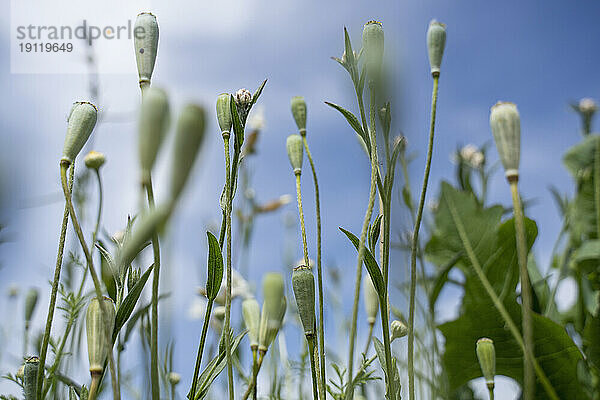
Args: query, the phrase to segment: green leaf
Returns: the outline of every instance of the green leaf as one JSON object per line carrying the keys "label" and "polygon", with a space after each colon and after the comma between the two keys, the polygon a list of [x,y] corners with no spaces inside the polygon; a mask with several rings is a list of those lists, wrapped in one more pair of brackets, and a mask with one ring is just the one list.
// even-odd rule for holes
{"label": "green leaf", "polygon": [[[380,298],[385,298],[386,290],[381,272],[377,262],[372,254],[369,249],[365,247],[364,263],[370,276],[376,290]],[[359,245],[359,239],[355,235],[348,231],[340,227],[339,229],[345,234],[355,247],[358,251]]]}
{"label": "green leaf", "polygon": [[579,143],[567,150],[563,158],[563,162],[567,169],[573,176],[574,178],[579,179],[588,171],[591,173],[594,163],[594,158],[596,147],[596,142],[600,139],[600,135],[589,135]]}
{"label": "green leaf", "polygon": [[[400,399],[401,388],[401,384],[400,377],[397,367],[395,358],[392,358],[392,364],[393,376],[391,388],[393,393],[386,393],[386,399],[393,400]],[[373,337],[373,341],[375,350],[382,369],[386,378],[386,382],[390,379],[387,375],[387,363],[386,363],[384,346],[378,338]]]}
{"label": "green leaf", "polygon": [[347,30],[345,26],[344,28],[344,43],[346,58],[349,68],[349,70],[354,69],[356,65],[356,61],[354,55],[350,38]]}
{"label": "green leaf", "polygon": [[217,296],[222,283],[223,273],[223,258],[218,241],[212,233],[207,231],[209,253],[208,254],[208,275],[206,285],[207,298],[210,300],[214,300]]}
{"label": "green leaf", "polygon": [[260,85],[253,95],[250,107],[252,107],[258,100],[258,99],[262,93],[263,90],[267,82],[267,79],[265,79]]}
{"label": "green leaf", "polygon": [[114,264],[110,258],[107,258],[106,254],[102,251],[100,251],[101,257],[101,266],[100,264],[101,272],[101,277],[106,287],[108,295],[116,303],[117,293],[117,285],[113,268]]}
{"label": "green leaf", "polygon": [[324,103],[339,111],[346,119],[349,124],[354,130],[358,135],[368,149],[370,148],[369,144],[370,142],[368,137],[364,131],[358,119],[354,114],[340,106],[336,104],[327,101]]}
{"label": "green leaf", "polygon": [[383,217],[383,215],[378,215],[375,219],[375,221],[370,225],[368,234],[369,240],[369,246],[373,254],[374,253],[377,246],[377,242],[380,235],[381,225],[381,221]]}
{"label": "green leaf", "polygon": [[123,300],[116,313],[115,321],[115,325],[113,333],[113,343],[115,340],[120,330],[131,315],[137,303],[145,285],[155,265],[151,265],[140,278],[136,284]]}
{"label": "green leaf", "polygon": [[233,95],[230,95],[230,108],[232,115],[233,122],[234,140],[234,150],[237,152],[241,151],[244,139],[244,127],[241,121],[238,113],[237,108]]}
{"label": "green leaf", "polygon": [[593,364],[595,368],[600,369],[600,317],[592,315],[589,315],[586,321],[583,336],[583,348],[589,363]]}

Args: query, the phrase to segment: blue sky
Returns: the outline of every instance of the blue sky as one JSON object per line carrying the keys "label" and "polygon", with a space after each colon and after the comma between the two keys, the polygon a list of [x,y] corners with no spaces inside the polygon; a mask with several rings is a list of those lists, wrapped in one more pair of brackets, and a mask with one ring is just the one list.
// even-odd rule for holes
{"label": "blue sky", "polygon": [[[159,20],[161,32],[160,50],[153,83],[168,89],[175,110],[189,100],[199,101],[212,111],[217,94],[245,87],[253,90],[263,78],[270,79],[261,98],[267,125],[260,138],[258,156],[250,160],[257,199],[265,201],[286,193],[294,194],[294,181],[284,148],[285,139],[295,128],[289,109],[289,97],[303,94],[309,106],[308,128],[311,150],[318,166],[322,197],[324,261],[353,277],[356,254],[336,228],[340,226],[359,231],[368,194],[369,166],[351,131],[339,115],[322,103],[327,99],[356,111],[351,84],[343,69],[328,57],[342,55],[344,26],[348,27],[357,48],[363,23],[372,18],[383,21],[390,59],[398,77],[392,132],[405,134],[417,157],[411,167],[412,185],[421,182],[428,124],[431,84],[425,42],[427,24],[433,17],[449,25],[440,83],[438,118],[430,195],[435,195],[440,179],[452,179],[453,167],[449,158],[458,144],[482,144],[492,140],[488,123],[489,107],[499,100],[517,102],[522,118],[522,156],[521,191],[526,198],[537,200],[530,213],[542,231],[534,250],[544,269],[561,222],[548,191],[549,184],[571,193],[571,182],[560,161],[565,150],[580,140],[578,117],[568,109],[568,102],[583,97],[599,98],[600,80],[596,72],[600,59],[597,49],[599,2],[519,1],[490,2],[402,1],[361,2],[223,1],[216,3],[176,1],[150,3]],[[87,97],[88,89],[86,75],[10,75],[8,52],[10,32],[9,12],[0,16],[0,81],[4,94],[0,99],[0,116],[4,132],[0,136],[0,156],[3,208],[0,212],[11,241],[0,246],[0,287],[4,292],[13,283],[44,288],[52,273],[62,207],[59,194],[58,161],[64,136],[66,115],[73,101]],[[177,339],[177,367],[187,382],[194,349],[201,322],[187,320],[183,312],[194,296],[195,287],[203,284],[206,254],[204,230],[219,218],[218,198],[223,180],[222,142],[212,119],[204,149],[170,228],[171,237],[165,241],[165,288],[176,294],[165,307],[164,339],[169,335]],[[109,233],[121,229],[128,214],[135,213],[138,205],[135,112],[140,97],[135,74],[100,75],[100,106],[107,117],[94,133],[94,149],[105,153],[108,161],[102,172],[106,189],[104,226]],[[252,252],[245,261],[251,280],[257,281],[264,271],[283,270],[285,231],[281,220],[286,212],[297,215],[294,201],[282,213],[257,220]],[[490,199],[509,205],[511,195],[500,172],[490,183]],[[159,200],[165,191],[169,166],[169,150],[161,154],[155,179]],[[446,293],[439,307],[441,320],[448,318],[460,298],[458,293]],[[311,201],[305,201],[310,250],[314,253],[314,209]],[[394,254],[392,279],[403,280],[406,272],[406,256]],[[47,298],[42,296],[37,316],[38,328],[42,326]],[[409,223],[398,214],[395,233],[406,229]],[[312,199],[310,180],[304,179],[304,199]],[[398,308],[406,309],[401,295],[395,294]],[[490,160],[497,161],[497,153],[491,147]],[[10,356],[3,354],[2,366],[9,364]],[[294,258],[301,257],[301,247],[296,245]],[[353,282],[346,278],[344,288],[349,291]],[[6,314],[8,305],[3,299],[0,308]]]}

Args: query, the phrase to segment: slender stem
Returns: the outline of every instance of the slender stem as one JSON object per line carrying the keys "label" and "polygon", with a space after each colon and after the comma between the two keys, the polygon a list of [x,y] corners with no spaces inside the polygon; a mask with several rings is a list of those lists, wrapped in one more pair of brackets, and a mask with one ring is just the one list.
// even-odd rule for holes
{"label": "slender stem", "polygon": [[242,400],[247,400],[249,397],[253,392],[257,384],[257,377],[263,362],[264,358],[265,352],[261,350],[259,353],[258,361],[256,367],[252,380],[250,382],[246,391],[242,397]]}
{"label": "slender stem", "polygon": [[96,239],[99,231],[100,226],[103,207],[103,187],[100,173],[98,168],[94,170],[98,186],[98,193],[99,197],[97,215],[95,227],[92,237],[92,248],[91,250],[93,254],[95,246]]}
{"label": "slender stem", "polygon": [[[252,376],[251,380],[255,382],[256,382],[256,378],[258,371],[257,372],[258,367],[257,352],[257,347],[258,346],[254,345],[251,350],[252,350],[253,363],[252,368]],[[254,385],[253,394],[253,398],[256,399],[257,395],[256,385]]]}
{"label": "slender stem", "polygon": [[296,188],[297,198],[301,228],[301,232],[303,248],[304,262],[306,266],[309,266],[309,260],[307,244],[306,235],[304,216],[302,205],[301,188],[301,175],[300,171],[295,173],[296,183]]}
{"label": "slender stem", "polygon": [[[85,237],[77,219],[67,182],[66,172],[69,166],[69,162],[61,161],[61,181],[64,195],[68,208],[69,213],[73,226],[82,248],[86,259],[88,268],[94,284],[96,295],[97,296],[101,311],[104,316],[108,315],[102,294],[100,281],[94,267],[92,257],[85,241]],[[116,381],[116,375],[112,348],[108,353],[109,365],[111,376],[111,382],[113,393],[113,400],[120,400],[120,392],[119,387]],[[112,343],[111,332],[107,322],[105,325],[105,333],[108,343]],[[108,322],[108,318],[104,319]]]}
{"label": "slender stem", "polygon": [[[532,315],[532,297],[531,288],[527,266],[527,246],[524,222],[524,217],[518,190],[518,184],[517,179],[512,179],[510,183],[515,219],[517,249],[521,284],[522,310],[523,317],[522,326],[525,347],[533,354],[535,354],[534,349]],[[535,374],[530,361],[524,356],[524,376],[523,399],[530,400],[535,398]]]}
{"label": "slender stem", "polygon": [[88,400],[95,400],[99,386],[100,382],[101,376],[100,374],[93,374],[92,379],[88,395]]}
{"label": "slender stem", "polygon": [[210,319],[212,309],[214,301],[209,299],[208,302],[203,324],[201,336],[197,354],[196,362],[194,370],[194,374],[192,380],[192,385],[190,390],[191,398],[194,399],[195,397],[198,377],[200,369],[204,346]]}
{"label": "slender stem", "polygon": [[484,273],[472,247],[453,200],[449,198],[445,198],[447,204],[457,230],[468,257],[477,275],[488,295],[494,304],[495,307],[501,315],[506,325],[517,343],[524,353],[524,357],[530,359],[539,380],[549,397],[554,400],[559,399],[555,391],[550,382],[529,348],[526,347],[518,328],[512,319]]}
{"label": "slender stem", "polygon": [[[160,250],[158,233],[154,232],[152,238],[153,256],[154,260],[153,281],[152,289],[151,308],[152,317],[151,324],[151,386],[152,400],[160,400],[160,389],[158,365],[158,303],[160,275]],[[144,183],[149,207],[151,209],[155,208],[155,203],[151,176],[149,175],[146,183]]]}
{"label": "slender stem", "polygon": [[231,225],[232,195],[231,174],[230,176],[231,167],[229,143],[229,135],[223,135],[224,141],[224,147],[226,166],[226,208],[225,212],[226,216],[226,235],[227,239],[226,262],[226,305],[224,330],[226,349],[227,367],[228,385],[229,399],[234,400],[233,370],[231,348],[230,322],[231,314],[231,299],[232,277],[231,252]]}
{"label": "slender stem", "polygon": [[488,386],[489,398],[489,400],[494,400],[494,386]]}
{"label": "slender stem", "polygon": [[[42,344],[40,356],[40,365],[44,366],[46,359],[54,312],[55,308],[58,289],[63,258],[65,241],[69,215],[69,208],[67,204],[65,204],[61,226],[57,256],[52,287],[49,307],[47,316],[47,320],[44,334]],[[38,371],[37,382],[36,382],[38,397],[41,399],[44,378],[44,368],[39,368]],[[74,178],[75,165],[73,164],[70,171],[70,180],[68,190],[69,195],[72,193]]]}
{"label": "slender stem", "polygon": [[[360,290],[362,275],[362,266],[366,248],[365,246],[367,233],[374,205],[376,193],[376,186],[378,166],[377,157],[376,136],[374,110],[374,103],[371,106],[371,126],[369,130],[370,136],[370,148],[371,168],[370,191],[368,204],[364,219],[359,242],[358,254],[356,271],[354,299],[352,318],[351,324],[348,363],[348,376],[353,376],[354,349],[355,345],[356,329],[358,313],[358,307],[360,295]],[[347,393],[345,398],[353,399],[353,393]],[[350,385],[348,390],[351,390]]]}
{"label": "slender stem", "polygon": [[325,346],[324,339],[324,300],[323,287],[322,270],[321,247],[321,227],[320,204],[320,199],[319,188],[315,165],[310,151],[306,137],[306,131],[301,131],[304,145],[311,168],[314,183],[315,191],[316,223],[317,223],[317,278],[318,290],[319,312],[318,322],[319,338],[319,351],[321,378],[321,391],[325,390],[326,384]]}
{"label": "slender stem", "polygon": [[410,277],[411,275],[410,288],[409,323],[408,344],[408,364],[409,386],[409,400],[415,400],[414,367],[414,331],[415,309],[416,281],[416,262],[418,246],[419,244],[418,239],[427,189],[433,151],[435,123],[437,104],[439,75],[434,75],[433,80],[433,86],[431,110],[429,138],[427,156],[424,176],[414,229],[412,240]]}
{"label": "slender stem", "polygon": [[375,323],[373,322],[369,322],[368,336],[364,351],[362,352],[366,355],[367,354],[370,347],[371,342],[372,342],[374,326]]}
{"label": "slender stem", "polygon": [[318,385],[317,370],[315,352],[315,340],[314,335],[307,335],[306,337],[308,344],[309,350],[309,354],[311,369],[312,382],[313,394],[313,399],[316,400],[319,398]]}

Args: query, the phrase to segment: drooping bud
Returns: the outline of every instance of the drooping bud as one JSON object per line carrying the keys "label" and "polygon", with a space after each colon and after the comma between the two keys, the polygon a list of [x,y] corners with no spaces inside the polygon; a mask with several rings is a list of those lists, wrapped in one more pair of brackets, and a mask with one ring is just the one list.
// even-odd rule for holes
{"label": "drooping bud", "polygon": [[429,25],[427,33],[427,43],[431,72],[432,76],[439,76],[441,64],[445,47],[446,37],[446,25],[433,19]]}
{"label": "drooping bud", "polygon": [[68,118],[68,124],[61,161],[71,165],[87,141],[97,121],[97,108],[92,103],[86,102],[75,102]]}
{"label": "drooping bud", "polygon": [[520,147],[520,118],[519,113],[515,104],[508,102],[498,102],[491,108],[490,117],[490,125],[499,155],[505,171],[505,175],[508,180],[517,180],[519,175]]}
{"label": "drooping bud", "polygon": [[364,26],[362,36],[363,52],[368,80],[377,80],[380,76],[383,62],[384,46],[384,33],[381,22],[373,20],[370,20]]}
{"label": "drooping bud", "polygon": [[39,293],[38,289],[32,287],[27,293],[25,300],[25,323],[26,329],[28,329],[31,319],[36,307],[38,299]]}
{"label": "drooping bud", "polygon": [[152,87],[145,90],[139,116],[138,141],[142,181],[147,184],[160,147],[163,142],[169,127],[170,121],[170,109],[167,95],[165,91],[159,88]]}
{"label": "drooping bud", "polygon": [[231,102],[231,95],[227,93],[223,93],[218,96],[216,104],[216,111],[218,123],[222,134],[223,138],[229,137],[232,125]]}
{"label": "drooping bud", "polygon": [[367,316],[367,322],[370,324],[375,324],[379,308],[379,298],[376,290],[369,276],[364,280],[363,291],[365,309]]}
{"label": "drooping bud", "polygon": [[168,380],[170,384],[174,386],[178,384],[181,380],[181,377],[179,373],[171,371],[171,372],[168,373]]}
{"label": "drooping bud", "polygon": [[493,389],[494,387],[495,367],[496,363],[495,356],[495,349],[494,344],[492,340],[488,338],[480,338],[476,344],[476,351],[481,370],[486,381],[488,388]]}
{"label": "drooping bud", "polygon": [[303,96],[296,96],[291,98],[291,108],[294,119],[299,130],[300,135],[306,135],[306,128],[307,108],[306,103]]}
{"label": "drooping bud", "polygon": [[293,289],[301,321],[304,328],[304,332],[306,336],[312,336],[315,332],[315,291],[314,276],[310,267],[302,265],[293,270],[292,277],[292,281]]}
{"label": "drooping bud", "polygon": [[275,338],[281,326],[286,309],[287,303],[284,293],[284,283],[282,275],[278,273],[267,273],[263,279],[263,293],[264,301],[262,309],[261,320],[259,332],[259,350],[266,352],[272,342]]}
{"label": "drooping bud", "polygon": [[90,169],[97,170],[104,164],[106,160],[104,154],[96,151],[91,150],[84,158],[84,162],[87,168]]}
{"label": "drooping bud", "polygon": [[203,108],[194,104],[189,104],[184,107],[181,113],[178,120],[174,146],[173,163],[171,174],[171,196],[173,200],[179,196],[184,187],[200,148],[204,136],[205,126],[205,113]]}
{"label": "drooping bud", "polygon": [[405,337],[408,333],[408,328],[402,321],[398,320],[394,320],[391,324],[391,332],[392,334],[391,339],[392,341],[398,338],[400,338]]}
{"label": "drooping bud", "polygon": [[136,60],[139,78],[139,84],[143,91],[150,85],[151,79],[155,64],[158,49],[159,29],[156,17],[152,14],[148,12],[144,12],[137,15],[134,27],[134,43],[136,55]]}
{"label": "drooping bud", "polygon": [[260,307],[257,301],[254,297],[249,297],[242,302],[242,312],[243,318],[245,325],[248,330],[248,336],[250,341],[250,345],[251,349],[258,349],[260,322]]}
{"label": "drooping bud", "polygon": [[106,336],[106,329],[108,327],[111,334],[115,323],[115,306],[113,301],[108,297],[103,297],[103,302],[106,315],[104,315],[97,297],[91,299],[86,315],[86,326],[89,366],[90,373],[93,375],[102,373],[105,361],[110,351],[112,351],[111,338]]}
{"label": "drooping bud", "polygon": [[289,135],[286,141],[286,148],[289,159],[295,175],[301,174],[302,165],[303,159],[303,141],[301,136],[297,134]]}
{"label": "drooping bud", "polygon": [[37,400],[37,378],[39,366],[39,358],[34,356],[27,359],[24,364],[23,383],[24,396],[25,400]]}

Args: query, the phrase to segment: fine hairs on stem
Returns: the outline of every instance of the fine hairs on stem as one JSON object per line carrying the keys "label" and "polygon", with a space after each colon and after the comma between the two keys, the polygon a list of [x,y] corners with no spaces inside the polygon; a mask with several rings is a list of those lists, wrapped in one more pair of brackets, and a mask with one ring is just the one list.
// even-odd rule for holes
{"label": "fine hairs on stem", "polygon": [[225,211],[226,221],[226,304],[225,321],[223,331],[225,336],[226,350],[229,399],[234,400],[233,368],[232,363],[231,344],[231,340],[229,332],[230,326],[232,276],[231,253],[232,244],[231,235],[232,230],[231,227],[232,191],[231,182],[232,178],[231,173],[231,168],[229,138],[229,134],[223,135],[224,143],[226,178],[226,207]]}

